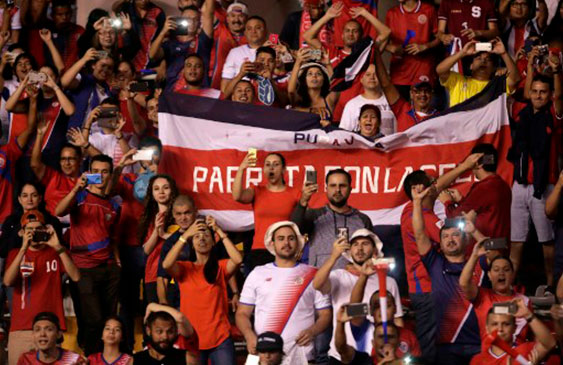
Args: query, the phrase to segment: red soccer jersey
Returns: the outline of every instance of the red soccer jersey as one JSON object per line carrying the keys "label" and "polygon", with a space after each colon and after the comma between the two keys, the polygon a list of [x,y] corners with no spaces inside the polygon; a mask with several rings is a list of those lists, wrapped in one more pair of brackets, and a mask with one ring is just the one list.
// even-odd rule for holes
{"label": "red soccer jersey", "polygon": [[113,257],[113,253],[110,245],[110,241],[113,235],[114,225],[118,219],[118,212],[119,208],[116,202],[110,199],[99,196],[92,193],[85,189],[76,195],[76,203],[71,209],[70,250],[72,258],[77,267],[82,268],[92,268],[109,262]]}
{"label": "red soccer jersey", "polygon": [[104,358],[102,353],[95,353],[97,354],[93,354],[88,357],[88,365],[125,365],[129,364],[129,363],[132,358],[133,357],[129,355],[124,353],[120,355],[117,359],[110,363],[110,362],[106,361]]}
{"label": "red soccer jersey", "polygon": [[419,357],[421,356],[421,351],[419,343],[416,336],[414,332],[408,329],[404,328],[399,328],[399,344],[395,352],[397,358],[402,358],[407,354],[412,356]]}
{"label": "red soccer jersey", "polygon": [[12,138],[7,145],[0,146],[0,201],[2,202],[0,205],[0,222],[4,222],[5,218],[12,213],[13,203],[13,184],[15,176],[15,168],[16,162],[24,152],[18,145],[16,138]]}
{"label": "red soccer jersey", "polygon": [[[158,266],[164,241],[165,240],[159,237],[156,244],[154,248],[147,256],[146,260],[144,281],[147,283],[156,282],[157,278]],[[154,229],[154,225],[152,222],[146,234],[145,241],[152,235]]]}
{"label": "red soccer jersey", "polygon": [[482,180],[473,184],[467,194],[458,204],[448,203],[446,207],[446,215],[451,218],[462,215],[462,212],[468,212],[474,209],[478,215],[474,226],[487,237],[497,238],[502,237],[509,239],[510,235],[511,190],[510,186],[496,173]]}
{"label": "red soccer jersey", "polygon": [[350,53],[345,51],[342,47],[339,47],[333,44],[331,44],[327,49],[329,57],[329,60],[333,68],[337,66],[343,59],[350,55]]}
{"label": "red soccer jersey", "polygon": [[[508,363],[508,359],[509,355],[506,353],[501,354],[503,355],[498,356],[492,353],[491,348],[485,349],[479,354],[473,357],[469,365],[504,365]],[[536,343],[534,342],[526,342],[518,346],[514,346],[513,349],[519,354],[528,359]],[[517,363],[513,358],[511,363]]]}
{"label": "red soccer jersey", "polygon": [[[419,1],[416,8],[411,12],[406,11],[401,4],[392,8],[387,12],[386,19],[386,24],[391,30],[391,43],[405,46],[412,43],[423,44],[430,42],[437,31],[437,16],[434,6]],[[416,55],[409,55],[405,53],[399,57],[393,56],[391,60],[391,66],[390,73],[392,83],[396,85],[410,85],[426,80],[434,83],[436,77],[435,72],[436,60],[432,51]]]}
{"label": "red soccer jersey", "polygon": [[[524,295],[515,293],[513,295],[507,296],[496,293],[491,289],[479,287],[477,296],[473,302],[474,308],[478,321],[481,340],[486,337],[486,320],[488,312],[494,303],[510,301],[518,298],[522,298],[525,304],[532,311],[532,305],[530,299]],[[521,318],[516,318],[516,330],[515,335],[520,342],[524,342],[528,327],[525,319]]]}
{"label": "red soccer jersey", "polygon": [[[413,205],[410,201],[403,210],[401,217],[401,234],[405,259],[405,264],[407,272],[407,277],[409,289],[409,293],[430,293],[432,288],[431,279],[421,260],[421,257],[418,251],[414,235],[412,224],[412,215]],[[440,232],[441,222],[431,209],[423,209],[423,215],[425,223],[425,228],[427,236],[434,242],[440,242]]]}
{"label": "red soccer jersey", "polygon": [[49,213],[54,215],[55,209],[57,205],[72,189],[75,186],[77,178],[73,178],[65,175],[61,172],[48,167],[46,167],[44,175],[41,181],[42,184],[45,188],[45,196],[46,208]]}
{"label": "red soccer jersey", "polygon": [[429,114],[423,117],[416,113],[409,102],[400,97],[391,107],[397,121],[397,132],[402,132],[415,125],[433,116],[437,112],[434,110]]}
{"label": "red soccer jersey", "polygon": [[488,30],[488,22],[497,22],[497,15],[494,6],[494,2],[487,0],[443,0],[438,11],[438,19],[447,21],[446,33],[461,38],[463,46],[469,39],[461,36],[461,31],[465,29],[482,30]]}
{"label": "red soccer jersey", "polygon": [[[334,43],[338,46],[343,46],[342,33],[344,27],[347,22],[352,19],[350,15],[350,8],[362,7],[369,11],[373,15],[377,18],[377,0],[341,0],[344,5],[341,15],[334,19]],[[377,33],[375,29],[365,18],[360,16],[354,19],[359,22],[363,29],[363,36],[369,36],[373,39],[376,39]]]}
{"label": "red soccer jersey", "polygon": [[229,30],[226,24],[220,21],[218,25],[214,30],[214,37],[215,42],[211,51],[209,73],[211,80],[211,87],[215,89],[220,89],[221,83],[223,66],[225,62],[229,52],[231,49],[247,43],[245,36],[234,36]]}
{"label": "red soccer jersey", "polygon": [[[20,266],[19,274],[13,286],[14,290],[10,331],[31,330],[33,326],[33,319],[38,312],[48,311],[57,315],[63,331],[66,329],[63,305],[62,285],[61,277],[64,272],[64,268],[58,254],[51,247],[44,247],[42,250],[36,250],[28,249],[25,254]],[[8,255],[6,267],[11,265],[20,249],[12,249]]]}
{"label": "red soccer jersey", "polygon": [[[119,108],[122,115],[125,121],[125,124],[122,129],[122,133],[129,133],[133,134],[135,131],[132,118],[129,112],[127,105],[127,100],[120,100]],[[147,120],[146,109],[142,107],[135,102],[134,101],[134,105],[136,109],[138,114],[145,120]]]}
{"label": "red soccer jersey", "polygon": [[137,17],[136,21],[140,23],[138,35],[141,44],[141,48],[136,55],[133,61],[136,70],[141,70],[147,65],[149,58],[148,56],[149,52],[150,44],[155,36],[157,31],[163,24],[165,20],[164,11],[159,7],[149,2],[149,7],[144,18]]}
{"label": "red soccer jersey", "polygon": [[124,244],[130,246],[139,246],[140,244],[137,237],[137,231],[139,223],[139,219],[143,213],[144,209],[143,204],[136,199],[133,194],[134,186],[137,177],[134,173],[122,174],[116,186],[116,194],[120,196],[123,201],[120,213],[119,222],[116,227],[116,236],[119,244]]}
{"label": "red soccer jersey", "polygon": [[68,350],[60,349],[61,353],[59,358],[54,362],[50,363],[46,363],[39,360],[38,357],[37,351],[30,351],[22,354],[17,363],[17,365],[74,365],[80,357],[80,355]]}

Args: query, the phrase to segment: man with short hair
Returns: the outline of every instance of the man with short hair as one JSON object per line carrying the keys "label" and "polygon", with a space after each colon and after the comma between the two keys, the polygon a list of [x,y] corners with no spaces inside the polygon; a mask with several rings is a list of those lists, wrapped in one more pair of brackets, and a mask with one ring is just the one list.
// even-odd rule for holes
{"label": "man with short hair", "polygon": [[[32,338],[36,349],[25,353],[20,356],[17,365],[54,364],[62,364],[87,365],[87,360],[82,357],[78,354],[68,350],[63,349],[57,345],[63,341],[63,332],[60,326],[59,318],[53,312],[40,312],[33,318],[33,329]],[[11,362],[9,364],[16,364]]]}
{"label": "man with short hair", "polygon": [[[194,6],[190,6],[183,8],[180,18],[167,17],[163,27],[159,34],[150,45],[149,56],[152,62],[160,63],[164,59],[166,66],[166,76],[167,88],[174,87],[175,83],[182,79],[181,74],[182,68],[185,64],[189,55],[196,54],[201,58],[206,72],[209,68],[211,51],[213,44],[213,12],[215,1],[207,0],[201,10]],[[206,73],[204,72],[202,79],[206,87],[210,84]]]}
{"label": "man with short hair", "polygon": [[[464,231],[460,226],[444,225],[440,230],[439,250],[425,232],[425,225],[422,209],[422,200],[430,191],[430,187],[425,188],[421,185],[411,186],[411,193],[413,201],[412,224],[418,252],[425,267],[431,279],[432,289],[431,293],[436,321],[437,333],[436,339],[437,349],[436,364],[468,364],[472,357],[480,351],[480,340],[478,321],[472,305],[464,296],[459,285],[459,278],[465,264],[465,248],[467,241]],[[472,223],[464,219],[462,227],[472,227]],[[484,239],[483,235],[475,231],[475,238]]]}
{"label": "man with short hair", "polygon": [[77,42],[80,37],[85,31],[83,27],[72,22],[73,9],[69,0],[56,0],[52,2],[51,9],[51,16],[53,20],[52,40],[63,59],[65,69],[70,68],[79,59]]}
{"label": "man with short hair", "polygon": [[[313,281],[314,288],[324,294],[331,294],[332,308],[338,308],[351,301],[352,291],[360,280],[365,294],[360,302],[368,302],[372,293],[380,288],[378,275],[373,275],[373,259],[383,257],[383,243],[374,233],[364,228],[355,231],[350,238],[340,237],[334,242],[331,256],[317,272]],[[387,275],[386,280],[387,288],[391,291],[395,299],[394,305],[397,309],[394,320],[402,322],[401,318],[403,314],[399,291],[396,281]],[[363,345],[356,342],[350,327],[346,326],[347,343],[359,351],[365,350],[357,347]],[[345,257],[349,262],[344,269],[331,270],[341,256]],[[341,361],[340,356],[334,345],[334,335],[331,344],[329,354],[333,360]],[[336,312],[334,313],[333,324],[335,329],[337,325]],[[366,270],[370,274],[366,276]]]}
{"label": "man with short hair", "polygon": [[553,276],[554,254],[554,235],[552,223],[545,214],[545,201],[553,186],[557,182],[559,169],[558,160],[561,155],[561,132],[563,117],[562,85],[561,66],[557,57],[550,57],[550,66],[554,72],[553,80],[540,74],[532,78],[530,90],[530,100],[525,107],[521,110],[516,119],[513,143],[508,159],[514,164],[514,181],[512,189],[511,226],[511,252],[510,257],[517,273],[520,266],[523,244],[527,240],[530,216],[537,233],[539,243],[542,244],[547,281],[547,285],[554,285]]}
{"label": "man with short hair", "polygon": [[[315,337],[323,332],[329,325],[332,313],[330,307],[330,299],[313,288],[312,281],[317,270],[309,265],[298,263],[298,256],[304,245],[304,239],[295,223],[288,221],[281,221],[271,225],[266,232],[264,243],[269,252],[276,257],[274,263],[255,267],[245,281],[236,315],[236,324],[246,338],[248,353],[257,354],[257,333],[272,331],[280,334],[284,341],[285,364],[305,363],[313,359],[313,344]],[[254,312],[254,327],[251,318]]]}
{"label": "man with short hair", "polygon": [[200,96],[209,98],[218,99],[221,94],[220,90],[207,87],[205,87],[204,79],[206,78],[205,71],[205,63],[202,57],[197,54],[191,54],[186,57],[180,78],[174,87],[174,91],[180,93],[188,95]]}
{"label": "man with short hair", "polygon": [[467,194],[463,197],[457,189],[449,188],[439,196],[440,201],[445,205],[447,217],[454,218],[472,210],[477,213],[475,227],[487,237],[498,238],[502,237],[509,238],[510,232],[510,214],[512,195],[511,188],[496,172],[499,160],[496,148],[492,144],[482,143],[472,148],[472,153],[483,153],[483,156],[473,168],[472,172],[477,180],[471,187]]}
{"label": "man with short hair", "polygon": [[245,25],[244,35],[248,43],[231,49],[224,63],[222,74],[221,91],[232,90],[233,85],[235,84],[234,79],[241,69],[244,62],[254,62],[256,58],[256,52],[258,48],[264,45],[268,38],[268,31],[266,22],[262,17],[254,15],[248,18]]}
{"label": "man with short hair", "polygon": [[364,72],[360,81],[363,88],[363,92],[350,100],[345,104],[339,127],[351,131],[359,132],[359,124],[360,110],[363,105],[370,104],[375,105],[381,110],[380,132],[385,135],[389,135],[395,133],[395,127],[396,119],[385,95],[383,94],[376,70],[376,65],[370,64],[365,72]]}
{"label": "man with short hair", "polygon": [[[500,314],[495,312],[495,307],[491,307],[487,315],[486,324],[486,330],[488,335],[493,336],[497,336],[500,341],[504,341],[508,347],[511,347],[517,354],[534,363],[539,363],[557,344],[555,339],[546,325],[536,317],[524,303],[522,299],[516,299],[511,302],[517,304],[517,311],[515,314],[507,313]],[[476,356],[471,361],[471,365],[479,365],[483,364],[492,365],[503,365],[509,363],[511,356],[496,344],[492,343],[489,348],[483,348],[482,352]],[[514,342],[514,336],[516,329],[516,318],[522,318],[526,320],[534,335],[535,341],[521,343],[517,345]]]}
{"label": "man with short hair", "polygon": [[402,132],[413,126],[418,124],[438,113],[438,111],[432,107],[431,102],[434,95],[432,85],[430,82],[424,79],[414,83],[410,87],[410,97],[408,100],[404,98],[399,90],[393,83],[386,69],[379,51],[375,49],[375,67],[380,86],[384,93],[383,97],[389,105],[397,123],[394,132]]}
{"label": "man with short hair", "polygon": [[[361,228],[367,228],[370,232],[374,229],[369,217],[347,204],[352,188],[352,179],[350,174],[343,169],[337,169],[329,172],[326,177],[326,184],[328,204],[323,207],[315,209],[308,208],[309,201],[314,193],[318,191],[318,185],[308,182],[304,185],[301,199],[294,209],[291,215],[291,220],[297,224],[303,231],[309,233],[309,242],[308,261],[311,266],[320,267],[329,259],[332,251],[332,244],[338,237],[339,228],[354,232]],[[345,260],[339,259],[332,268],[344,268],[346,264]]]}
{"label": "man with short hair", "polygon": [[177,321],[168,311],[159,310],[161,311],[150,311],[146,319],[145,330],[149,346],[146,350],[135,353],[133,357],[134,364],[139,365],[152,365],[156,364],[165,365],[192,365],[199,364],[198,358],[193,355],[188,351],[175,348],[174,345],[179,336]]}
{"label": "man with short hair", "polygon": [[74,283],[80,279],[80,273],[67,252],[60,242],[54,229],[51,225],[46,226],[43,214],[35,209],[24,213],[20,221],[21,228],[18,234],[23,240],[22,247],[18,249],[12,249],[8,255],[3,281],[4,285],[13,287],[14,291],[11,312],[11,322],[8,346],[9,364],[15,363],[21,354],[33,348],[33,317],[40,311],[49,311],[54,313],[65,330],[65,321],[63,305],[62,276],[66,272]]}
{"label": "man with short hair", "polygon": [[120,273],[120,261],[116,243],[113,239],[116,224],[119,214],[119,207],[115,200],[107,197],[105,191],[113,169],[113,161],[108,155],[96,155],[91,160],[89,174],[83,174],[69,193],[58,204],[55,210],[56,215],[60,217],[70,213],[71,226],[70,231],[70,254],[79,270],[82,278],[76,285],[80,298],[81,313],[84,326],[84,333],[87,340],[85,346],[85,352],[88,356],[96,350],[96,343],[90,339],[98,337],[105,317],[116,314],[117,309],[117,298]]}
{"label": "man with short hair", "polygon": [[283,350],[284,344],[283,338],[278,334],[274,332],[268,331],[258,335],[257,339],[256,350],[258,354],[259,358],[259,365],[281,365],[283,360],[284,354]]}
{"label": "man with short hair", "polygon": [[243,3],[232,3],[227,7],[225,21],[219,21],[215,27],[213,36],[215,44],[211,52],[209,72],[209,76],[211,80],[211,87],[217,89],[221,89],[222,71],[227,57],[231,49],[246,44],[246,39],[244,36],[245,24],[248,17],[248,7]]}
{"label": "man with short hair", "polygon": [[[436,71],[439,77],[440,83],[447,90],[449,97],[449,106],[452,107],[468,99],[482,91],[493,78],[497,67],[496,62],[498,55],[502,59],[507,69],[506,86],[506,90],[508,94],[512,94],[515,90],[520,80],[520,74],[514,61],[506,51],[505,47],[501,39],[497,37],[491,42],[492,48],[490,52],[484,51],[477,51],[476,46],[477,42],[473,40],[465,44],[459,52],[446,58],[437,66]],[[451,71],[452,67],[466,56],[472,56],[470,68],[471,72],[471,76],[465,76],[457,72]]]}

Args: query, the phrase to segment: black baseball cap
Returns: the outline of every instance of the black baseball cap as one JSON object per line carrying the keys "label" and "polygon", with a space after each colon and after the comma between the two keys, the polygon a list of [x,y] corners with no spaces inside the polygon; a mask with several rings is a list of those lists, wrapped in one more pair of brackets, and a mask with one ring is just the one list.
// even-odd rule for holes
{"label": "black baseball cap", "polygon": [[427,88],[431,90],[433,89],[432,84],[428,81],[424,80],[413,84],[412,87],[416,89],[418,89]]}
{"label": "black baseball cap", "polygon": [[265,332],[259,335],[257,339],[256,352],[282,352],[284,343],[282,337],[278,334],[274,332]]}
{"label": "black baseball cap", "polygon": [[59,319],[56,314],[55,314],[51,312],[40,312],[34,317],[33,321],[33,325],[39,321],[45,320],[50,322],[54,324],[56,326],[57,330],[60,330],[60,324]]}

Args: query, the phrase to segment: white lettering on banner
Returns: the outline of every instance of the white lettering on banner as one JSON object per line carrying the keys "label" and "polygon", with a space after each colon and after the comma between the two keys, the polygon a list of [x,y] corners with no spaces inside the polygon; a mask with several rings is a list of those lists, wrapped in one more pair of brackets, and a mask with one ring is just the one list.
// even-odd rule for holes
{"label": "white lettering on banner", "polygon": [[[351,193],[372,194],[377,194],[381,191],[384,195],[399,192],[403,189],[404,179],[415,170],[412,166],[405,166],[402,171],[397,168],[386,167],[381,181],[381,166],[347,166],[343,169],[351,174],[353,183]],[[232,193],[232,187],[238,166],[213,166],[210,175],[208,167],[196,166],[193,173],[193,192],[206,191],[210,193]],[[304,173],[302,182],[297,180],[299,171],[315,170],[314,165],[295,166],[287,166],[288,186],[303,186],[305,175]],[[260,184],[263,178],[262,168],[254,167],[246,169],[246,188]],[[434,165],[429,164],[421,166],[417,169],[428,171],[434,171],[433,176],[437,176],[436,171],[441,175],[454,168],[457,164],[449,163],[444,164]],[[331,171],[343,167],[338,165],[324,165],[324,175],[318,177],[319,184],[324,186],[326,192],[325,176]],[[455,183],[470,182],[476,178],[472,175],[462,178],[458,178]],[[393,176],[397,176],[401,173],[401,178],[397,186],[392,186]]]}

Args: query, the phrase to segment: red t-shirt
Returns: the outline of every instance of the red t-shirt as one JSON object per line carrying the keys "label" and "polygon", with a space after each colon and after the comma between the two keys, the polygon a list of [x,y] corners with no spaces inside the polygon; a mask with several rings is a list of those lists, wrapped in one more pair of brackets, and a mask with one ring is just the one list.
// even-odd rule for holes
{"label": "red t-shirt", "polygon": [[[147,255],[145,269],[145,277],[144,279],[145,283],[157,282],[157,276],[159,260],[161,255],[162,247],[165,240],[159,237],[155,246],[153,250]],[[154,225],[152,222],[146,234],[145,241],[152,235],[154,229]]]}
{"label": "red t-shirt", "polygon": [[333,68],[337,66],[343,59],[350,55],[350,53],[345,51],[342,47],[339,47],[334,44],[330,44],[332,45],[329,45],[328,50],[329,60]]}
{"label": "red t-shirt", "polygon": [[149,52],[150,44],[153,40],[159,27],[161,28],[165,19],[164,12],[161,8],[149,2],[149,8],[143,18],[137,15],[137,21],[140,22],[139,26],[140,32],[137,33],[141,44],[141,48],[136,55],[133,61],[136,70],[141,70],[147,65],[149,58],[148,56]]}
{"label": "red t-shirt", "polygon": [[[61,276],[65,271],[59,256],[51,247],[44,247],[43,249],[37,250],[28,249],[25,254],[20,266],[19,274],[13,286],[14,294],[13,298],[11,324],[10,331],[31,330],[33,326],[33,320],[36,314],[47,310],[57,315],[63,331],[66,330],[64,313]],[[6,267],[10,267],[20,249],[12,249],[8,254]]]}
{"label": "red t-shirt", "polygon": [[134,186],[137,176],[133,173],[121,174],[115,190],[117,195],[121,197],[123,201],[120,213],[119,222],[116,227],[116,234],[119,244],[124,244],[130,246],[139,246],[140,244],[137,238],[137,231],[139,223],[139,219],[145,210],[143,204],[136,199],[133,194]]}
{"label": "red t-shirt", "polygon": [[93,354],[88,357],[88,365],[126,365],[130,363],[130,360],[132,360],[132,356],[129,355],[124,353],[120,355],[120,357],[114,361],[110,363],[105,360],[102,353],[95,353],[97,354]]}
{"label": "red t-shirt", "polygon": [[[506,365],[508,360],[509,355],[506,353],[501,354],[503,355],[498,356],[492,353],[491,348],[485,349],[479,354],[473,357],[469,365]],[[517,346],[513,346],[513,349],[519,354],[528,359],[536,343],[534,342],[526,342],[522,344]],[[517,363],[513,358],[511,363]]]}
{"label": "red t-shirt", "polygon": [[47,167],[46,166],[44,175],[40,182],[45,188],[45,196],[46,208],[49,213],[54,215],[55,209],[57,205],[72,189],[75,186],[77,178],[70,177],[57,170]]}
{"label": "red t-shirt", "polygon": [[214,348],[220,344],[230,336],[230,324],[228,318],[228,309],[227,282],[231,275],[227,273],[227,267],[228,259],[223,259],[218,262],[219,266],[215,284],[210,284],[206,281],[203,270],[205,266],[196,264],[194,262],[182,261],[176,262],[180,269],[180,274],[175,278],[178,282],[180,293],[180,310],[189,320],[198,335],[199,343],[199,349],[204,350]]}
{"label": "red t-shirt", "polygon": [[475,210],[477,214],[475,225],[477,229],[487,237],[497,238],[502,237],[509,238],[510,234],[511,188],[498,174],[493,174],[484,179],[473,184],[466,195],[457,206],[451,202],[447,204],[446,214],[450,218],[462,215],[462,212],[468,212],[471,210]]}
{"label": "red t-shirt", "polygon": [[[409,293],[430,293],[432,289],[431,279],[422,261],[417,247],[412,224],[412,217],[413,205],[410,201],[405,207],[401,215],[401,234],[405,259],[405,265],[407,269],[407,277],[409,289]],[[431,209],[423,209],[423,214],[425,225],[426,235],[434,242],[440,242],[440,232],[441,222]]]}
{"label": "red t-shirt", "polygon": [[433,116],[436,112],[436,111],[426,116],[421,117],[420,115],[416,113],[409,102],[404,99],[400,97],[391,107],[397,121],[397,132],[402,132],[419,123]]}
{"label": "red t-shirt", "polygon": [[224,64],[228,55],[229,51],[233,48],[246,44],[247,42],[245,36],[234,36],[229,30],[226,24],[222,22],[220,22],[214,30],[214,35],[213,37],[215,41],[214,45],[211,51],[209,73],[211,80],[211,87],[215,89],[220,89],[221,87],[222,72]]}
{"label": "red t-shirt", "polygon": [[488,30],[488,22],[497,22],[498,20],[493,1],[487,0],[443,0],[438,11],[438,19],[447,21],[446,33],[461,38],[463,45],[469,40],[461,35],[461,31],[465,29],[484,30]]}
{"label": "red t-shirt", "polygon": [[25,353],[21,355],[16,365],[74,365],[81,355],[68,350],[60,349],[61,351],[60,357],[54,362],[50,363],[46,363],[38,360],[37,355],[38,357],[37,351],[30,351]]}
{"label": "red t-shirt", "polygon": [[110,241],[113,237],[113,232],[114,226],[118,219],[119,207],[115,201],[94,194],[86,190],[77,193],[75,205],[70,210],[71,223],[70,236],[70,250],[72,258],[77,267],[82,268],[92,268],[110,262],[113,258],[113,253]]}
{"label": "red t-shirt", "polygon": [[286,190],[279,192],[275,192],[269,191],[265,185],[253,187],[254,191],[253,207],[255,232],[252,247],[252,249],[265,249],[264,238],[267,230],[270,225],[276,222],[284,220],[288,220],[293,209],[300,199],[300,190],[295,187],[286,186]]}
{"label": "red t-shirt", "polygon": [[[398,45],[403,45],[415,43],[420,44],[424,44],[430,42],[437,31],[437,17],[435,9],[432,5],[419,1],[417,7],[411,12],[406,11],[401,4],[390,9],[387,13],[385,23],[391,30],[391,42]],[[432,51],[416,55],[409,55],[405,52],[401,57],[392,56],[391,61],[390,75],[392,83],[396,85],[411,85],[427,79],[434,84],[436,76],[435,72],[436,60]]]}
{"label": "red t-shirt", "polygon": [[[335,44],[338,46],[343,46],[342,34],[344,27],[348,21],[352,19],[350,13],[350,8],[362,7],[369,11],[374,16],[377,18],[377,6],[378,0],[341,0],[344,5],[340,16],[334,19],[334,35],[333,39]],[[368,36],[375,40],[378,33],[368,20],[361,16],[354,19],[359,22],[362,27],[364,36]]]}
{"label": "red t-shirt", "polygon": [[23,153],[23,151],[18,145],[16,138],[12,138],[7,145],[0,146],[0,201],[2,202],[0,205],[0,222],[4,222],[5,218],[12,213],[13,203],[13,186],[15,175],[15,169],[16,161],[20,158]]}
{"label": "red t-shirt", "polygon": [[[504,302],[510,301],[518,298],[522,298],[525,304],[532,310],[532,305],[530,299],[524,295],[515,293],[513,295],[507,296],[496,293],[491,289],[479,287],[477,296],[473,302],[474,308],[478,321],[481,340],[487,335],[486,328],[486,320],[488,312],[493,305],[493,303]],[[521,318],[516,318],[516,329],[515,333],[517,342],[521,343],[525,342],[528,327],[525,319]]]}
{"label": "red t-shirt", "polygon": [[[120,111],[125,121],[125,124],[122,129],[122,132],[125,133],[135,134],[136,133],[133,125],[133,121],[128,109],[127,104],[127,100],[119,100],[119,105]],[[146,113],[146,109],[142,107],[135,102],[134,103],[136,110],[137,108],[137,112],[143,119],[147,119]]]}
{"label": "red t-shirt", "polygon": [[395,351],[396,357],[401,358],[407,354],[416,357],[421,357],[421,351],[419,343],[416,336],[414,332],[408,329],[404,328],[399,328],[399,345]]}

